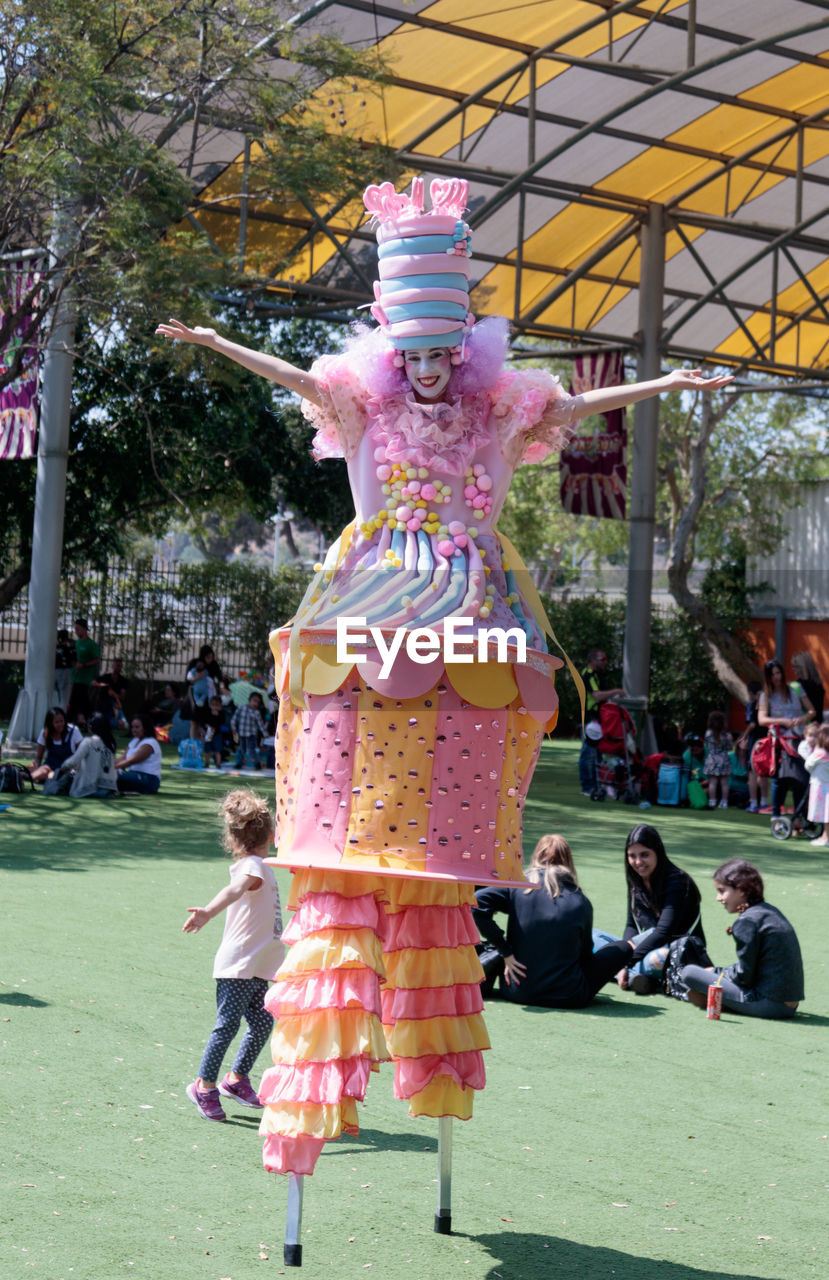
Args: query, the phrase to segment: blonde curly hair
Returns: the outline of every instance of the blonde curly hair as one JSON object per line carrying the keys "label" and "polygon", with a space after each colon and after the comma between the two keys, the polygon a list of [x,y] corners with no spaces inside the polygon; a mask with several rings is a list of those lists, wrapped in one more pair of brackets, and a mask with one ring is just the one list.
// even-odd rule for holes
{"label": "blonde curly hair", "polygon": [[234,860],[250,854],[261,856],[272,844],[274,832],[274,822],[267,802],[252,789],[238,789],[227,792],[219,808],[223,823],[222,845]]}

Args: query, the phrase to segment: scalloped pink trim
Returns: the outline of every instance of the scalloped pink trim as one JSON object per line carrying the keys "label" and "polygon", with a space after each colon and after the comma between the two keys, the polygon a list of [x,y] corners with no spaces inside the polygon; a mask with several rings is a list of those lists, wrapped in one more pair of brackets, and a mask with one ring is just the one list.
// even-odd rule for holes
{"label": "scalloped pink trim", "polygon": [[396,1058],[395,1068],[394,1097],[401,1099],[408,1099],[425,1089],[438,1075],[446,1075],[462,1086],[481,1091],[485,1086],[485,1070],[482,1050],[472,1050],[444,1055],[430,1055],[415,1059]]}
{"label": "scalloped pink trim", "polygon": [[460,907],[438,907],[434,906],[412,907],[388,917],[388,934],[384,948],[384,952],[392,952],[409,948],[423,950],[439,947],[456,947],[464,945],[477,945],[480,941],[479,932],[473,920],[470,906],[464,905]]}
{"label": "scalloped pink trim", "polygon": [[333,892],[320,893],[315,892],[303,898],[296,913],[282,934],[282,941],[292,944],[309,935],[332,929],[350,929],[369,928],[376,932],[381,939],[385,936],[385,915],[381,911],[375,896],[371,894],[347,898]]}
{"label": "scalloped pink trim", "polygon": [[382,1022],[386,1027],[400,1020],[419,1020],[435,1017],[460,1017],[483,1012],[483,1002],[479,983],[472,983],[439,988],[391,989],[384,987],[381,994],[382,1002]]}
{"label": "scalloped pink trim", "polygon": [[331,1008],[344,1009],[352,1007],[360,1007],[379,1016],[381,1010],[378,975],[368,968],[354,969],[341,969],[309,975],[302,979],[292,979],[277,982],[269,989],[264,1002],[266,1008],[276,1020],[282,1011],[294,1013],[300,1010],[318,1010]]}
{"label": "scalloped pink trim", "polygon": [[265,1137],[263,1148],[263,1163],[266,1171],[278,1174],[290,1173],[312,1175],[318,1158],[324,1145],[324,1140],[304,1135],[290,1138],[275,1134],[270,1134]]}
{"label": "scalloped pink trim", "polygon": [[390,462],[405,461],[414,466],[434,467],[453,475],[462,475],[474,454],[488,443],[490,437],[486,430],[489,404],[487,393],[477,393],[453,402],[443,401],[433,405],[424,405],[405,395],[381,399],[371,398],[369,402],[370,415],[373,419],[370,429],[385,446],[386,458]]}
{"label": "scalloped pink trim", "polygon": [[344,1096],[360,1100],[364,1098],[373,1062],[367,1055],[348,1059],[327,1062],[279,1063],[266,1070],[257,1092],[262,1103],[285,1103],[338,1104]]}

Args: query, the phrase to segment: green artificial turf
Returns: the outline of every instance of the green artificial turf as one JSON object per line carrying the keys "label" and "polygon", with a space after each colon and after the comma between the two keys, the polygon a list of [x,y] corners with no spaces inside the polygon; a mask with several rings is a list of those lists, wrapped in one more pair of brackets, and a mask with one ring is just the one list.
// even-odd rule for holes
{"label": "green artificial turf", "polygon": [[488,1083],[470,1124],[454,1123],[453,1236],[434,1235],[437,1123],[411,1120],[392,1094],[390,1065],[371,1081],[360,1137],[329,1144],[305,1190],[303,1270],[285,1270],[281,1253],[288,1182],[262,1172],[256,1113],[228,1105],[229,1124],[201,1121],[183,1091],[194,1076],[215,1012],[211,965],[222,923],[215,920],[195,937],[180,933],[187,906],[204,903],[226,881],[227,865],[218,843],[217,802],[235,780],[166,771],[161,795],[105,802],[15,796],[0,817],[0,998],[3,1098],[0,1114],[0,1274],[7,1280],[106,1280],[133,1275],[160,1280],[239,1280],[283,1274],[324,1278],[526,1280],[715,1280],[726,1275],[788,1280],[826,1276],[825,1233],[829,1120],[826,1115],[827,1001],[826,854],[802,841],[774,842],[766,819],[735,813],[653,809],[647,815],[618,803],[593,804],[578,793],[575,743],[547,744],[527,808],[526,850],[544,830],[560,830],[570,841],[599,926],[619,932],[624,922],[623,840],[631,824],[645,817],[659,825],[671,857],[695,876],[703,891],[703,921],[714,961],[730,963],[734,950],[708,877],[720,860],[737,853],[757,862],[767,880],[768,898],[794,922],[805,953],[807,1000],[793,1023],[755,1022],[727,1015],[714,1024],[689,1005],[607,989],[588,1011],[540,1011],[489,1003]]}

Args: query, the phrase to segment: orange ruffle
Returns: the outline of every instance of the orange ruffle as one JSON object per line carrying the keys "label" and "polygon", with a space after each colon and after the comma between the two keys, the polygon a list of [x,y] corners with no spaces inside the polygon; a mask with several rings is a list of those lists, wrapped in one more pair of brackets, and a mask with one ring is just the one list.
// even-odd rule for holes
{"label": "orange ruffle", "polygon": [[310,1136],[324,1141],[335,1139],[343,1132],[356,1136],[359,1130],[355,1099],[345,1098],[338,1104],[293,1103],[285,1101],[270,1103],[264,1111],[259,1129],[260,1135],[277,1134],[283,1137]]}
{"label": "orange ruffle", "polygon": [[293,1063],[304,1061],[322,1062],[364,1056],[380,1061],[388,1059],[390,1055],[378,1017],[361,1009],[327,1009],[314,1012],[303,1011],[295,1015],[281,1015],[274,1030],[271,1043],[274,1062]]}

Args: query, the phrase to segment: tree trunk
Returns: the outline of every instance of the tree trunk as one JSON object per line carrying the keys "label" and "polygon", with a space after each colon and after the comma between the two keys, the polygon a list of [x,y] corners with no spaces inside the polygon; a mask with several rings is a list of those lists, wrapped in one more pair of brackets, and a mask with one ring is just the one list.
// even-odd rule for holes
{"label": "tree trunk", "polygon": [[30,582],[31,568],[28,558],[5,578],[0,580],[0,608],[5,608],[22,590]]}
{"label": "tree trunk", "polygon": [[675,486],[672,492],[675,510],[675,528],[668,561],[667,572],[669,588],[675,602],[701,629],[703,642],[719,679],[726,689],[744,704],[748,702],[747,681],[761,679],[761,670],[742,650],[737,640],[720,621],[711,609],[689,586],[688,577],[693,559],[693,547],[706,491],[705,456],[715,427],[738,397],[732,396],[716,413],[712,408],[709,395],[704,394],[699,432],[691,444],[688,465],[688,499],[684,510],[679,510],[679,494]]}

